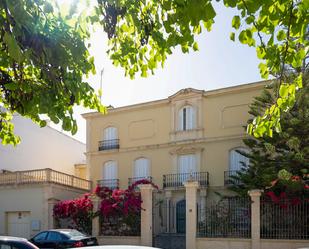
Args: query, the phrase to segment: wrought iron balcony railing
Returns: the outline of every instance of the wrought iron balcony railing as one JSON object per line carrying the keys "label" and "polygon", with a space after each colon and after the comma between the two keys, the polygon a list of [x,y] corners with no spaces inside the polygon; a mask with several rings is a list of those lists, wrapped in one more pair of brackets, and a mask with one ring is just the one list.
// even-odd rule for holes
{"label": "wrought iron balcony railing", "polygon": [[99,152],[100,151],[106,150],[119,149],[119,139],[113,139],[111,140],[107,140],[99,141],[98,148]]}
{"label": "wrought iron balcony railing", "polygon": [[198,181],[200,185],[201,186],[206,187],[204,186],[208,186],[209,182],[209,173],[207,172],[193,172],[189,173],[185,173],[171,174],[163,175],[163,188],[168,188],[183,187],[184,182],[191,180]]}
{"label": "wrought iron balcony railing", "polygon": [[237,171],[235,170],[231,170],[233,171],[224,171],[224,184],[225,186],[238,185],[240,184],[240,181],[236,179],[235,179],[232,177],[237,175]]}
{"label": "wrought iron balcony railing", "polygon": [[97,183],[100,187],[107,187],[113,190],[116,189],[120,188],[119,187],[119,179],[106,179],[102,180],[98,180]]}
{"label": "wrought iron balcony railing", "polygon": [[130,186],[136,182],[140,180],[147,180],[151,182],[152,182],[152,178],[151,176],[148,176],[144,177],[138,177],[128,178],[128,186]]}

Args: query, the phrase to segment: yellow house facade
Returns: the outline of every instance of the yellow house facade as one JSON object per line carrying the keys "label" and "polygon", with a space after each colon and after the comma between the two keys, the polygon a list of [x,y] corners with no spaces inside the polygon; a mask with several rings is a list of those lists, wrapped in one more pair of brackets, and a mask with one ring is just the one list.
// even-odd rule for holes
{"label": "yellow house facade", "polygon": [[91,180],[105,186],[127,188],[128,184],[140,179],[150,179],[169,195],[176,195],[182,191],[183,182],[191,178],[197,180],[200,184],[200,189],[224,189],[228,182],[228,176],[241,167],[241,162],[247,163],[245,159],[234,150],[239,149],[245,149],[242,140],[245,135],[245,126],[249,117],[248,111],[249,105],[255,96],[259,95],[266,82],[259,82],[209,91],[198,90],[190,88],[181,90],[165,99],[117,108],[109,108],[107,116],[96,112],[84,114],[87,125],[86,159],[89,166],[88,176]]}

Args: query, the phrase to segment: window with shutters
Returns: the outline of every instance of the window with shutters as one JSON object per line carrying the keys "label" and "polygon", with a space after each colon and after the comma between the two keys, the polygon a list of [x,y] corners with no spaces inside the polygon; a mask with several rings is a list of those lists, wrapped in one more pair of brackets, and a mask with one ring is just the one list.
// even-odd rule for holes
{"label": "window with shutters", "polygon": [[197,164],[196,155],[194,154],[188,154],[186,155],[179,155],[178,158],[178,181],[182,183],[185,182],[191,178],[194,174],[191,174],[197,171]]}
{"label": "window with shutters", "polygon": [[229,169],[231,172],[235,172],[241,170],[241,168],[250,166],[249,165],[249,158],[246,157],[238,152],[239,151],[249,152],[247,151],[249,150],[239,147],[241,148],[236,148],[230,151],[229,158]]}
{"label": "window with shutters", "polygon": [[146,158],[139,158],[134,161],[133,177],[135,181],[137,180],[146,179],[150,179],[150,160]]}
{"label": "window with shutters", "polygon": [[118,149],[119,149],[119,142],[118,135],[118,131],[116,127],[108,127],[104,129],[103,140],[99,142],[99,151],[103,150]]}
{"label": "window with shutters", "polygon": [[101,185],[106,187],[113,188],[111,189],[118,187],[118,166],[116,161],[108,161],[104,163],[102,173],[102,178]]}
{"label": "window with shutters", "polygon": [[184,131],[189,130],[195,129],[196,127],[196,112],[194,107],[190,106],[185,106],[179,110],[178,117],[178,130]]}
{"label": "window with shutters", "polygon": [[179,155],[178,160],[178,170],[180,174],[187,174],[198,171],[197,170],[197,164],[196,155],[194,154],[189,154],[185,155]]}

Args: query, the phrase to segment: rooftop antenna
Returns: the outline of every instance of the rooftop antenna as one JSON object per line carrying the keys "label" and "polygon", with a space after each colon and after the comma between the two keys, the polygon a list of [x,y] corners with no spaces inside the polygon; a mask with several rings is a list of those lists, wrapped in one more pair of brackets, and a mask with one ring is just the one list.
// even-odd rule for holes
{"label": "rooftop antenna", "polygon": [[103,68],[100,72],[100,102],[102,105],[102,82],[104,70],[104,66]]}

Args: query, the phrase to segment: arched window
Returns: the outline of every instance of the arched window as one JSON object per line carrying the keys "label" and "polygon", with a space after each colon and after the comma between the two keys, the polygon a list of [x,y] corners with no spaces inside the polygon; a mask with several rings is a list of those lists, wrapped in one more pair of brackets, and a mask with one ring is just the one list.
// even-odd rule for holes
{"label": "arched window", "polygon": [[196,128],[196,115],[195,108],[191,106],[185,106],[179,110],[178,117],[178,129],[183,131],[187,130],[191,130]]}
{"label": "arched window", "polygon": [[239,151],[248,152],[248,149],[244,148],[236,148],[232,150],[231,149],[229,156],[229,170],[232,171],[238,171],[242,169],[244,167],[248,167],[249,165],[249,158],[246,157],[238,152]]}
{"label": "arched window", "polygon": [[150,160],[146,158],[139,158],[135,160],[134,163],[133,177],[137,180],[142,179],[148,179],[150,176]]}
{"label": "arched window", "polygon": [[111,189],[118,187],[118,166],[116,161],[108,161],[104,163],[102,172],[102,176],[103,180],[102,181],[102,185],[106,187],[113,188]]}
{"label": "arched window", "polygon": [[119,149],[119,145],[118,132],[116,127],[108,127],[104,129],[103,140],[104,141],[100,141],[99,146],[99,150],[106,150],[115,149]]}

